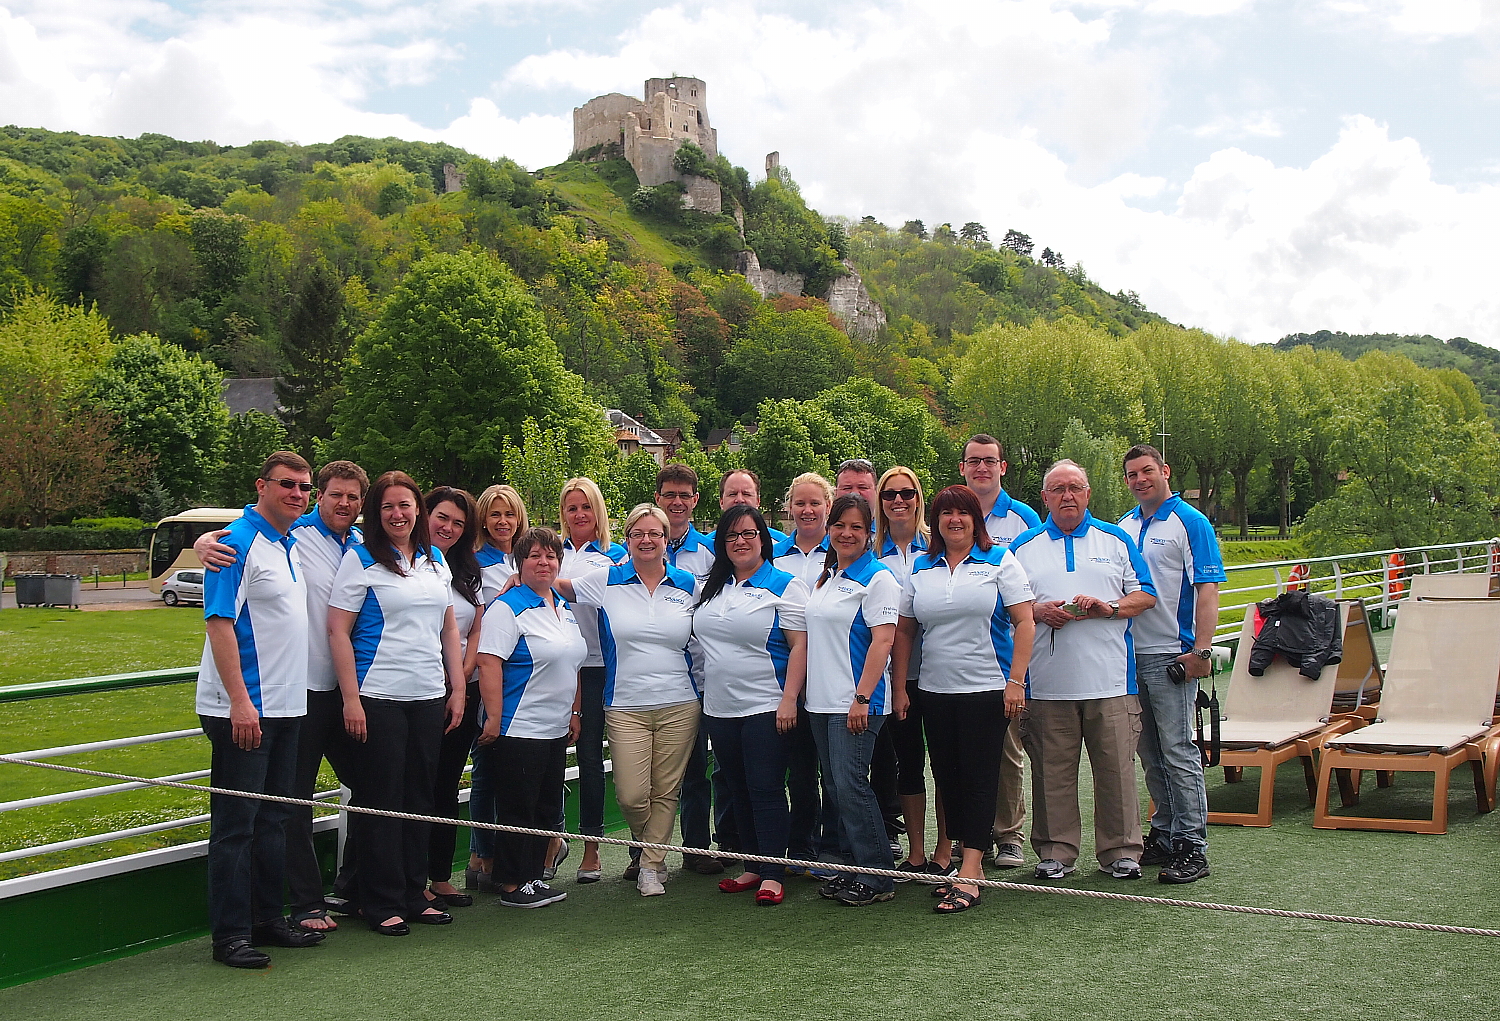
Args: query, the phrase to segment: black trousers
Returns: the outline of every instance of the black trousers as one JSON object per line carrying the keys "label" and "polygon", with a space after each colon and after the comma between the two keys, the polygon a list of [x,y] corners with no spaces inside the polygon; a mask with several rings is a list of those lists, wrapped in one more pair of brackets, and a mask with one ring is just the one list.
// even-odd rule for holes
{"label": "black trousers", "polygon": [[[358,747],[357,783],[352,789],[354,805],[421,814],[431,814],[434,779],[445,717],[445,698],[405,702],[365,696],[361,698],[367,721],[367,740]],[[424,896],[430,824],[352,813],[351,822],[357,841],[359,903],[368,921],[381,922],[390,917],[415,915],[428,907]]]}
{"label": "black trousers", "polygon": [[[442,736],[436,768],[433,796],[433,814],[447,818],[459,819],[459,790],[464,768],[468,761],[471,747],[479,729],[478,714],[481,699],[477,680],[467,684],[465,716],[459,726]],[[450,826],[433,824],[430,828],[427,876],[431,882],[447,882],[452,876],[457,837],[457,824]]]}
{"label": "black trousers", "polygon": [[925,795],[926,744],[924,739],[923,718],[924,693],[920,691],[915,678],[909,678],[907,685],[909,704],[906,718],[898,720],[893,716],[884,730],[891,733],[893,746],[897,758],[898,796]]}
{"label": "black trousers", "polygon": [[[500,736],[490,748],[495,774],[496,823],[538,829],[552,829],[557,826],[558,806],[562,798],[568,738],[538,739]],[[497,831],[493,872],[496,883],[521,884],[541,878],[546,862],[546,853],[550,838]]]}
{"label": "black trousers", "polygon": [[[292,796],[309,799],[316,791],[318,772],[326,756],[341,784],[352,788],[357,774],[355,745],[345,731],[342,715],[343,702],[340,690],[307,691],[307,713],[303,720],[299,738]],[[323,907],[324,884],[313,842],[313,809],[290,806],[286,830],[286,879],[289,903],[293,914],[317,910]],[[346,844],[346,862],[352,860]]]}
{"label": "black trousers", "polygon": [[922,693],[925,730],[935,783],[942,792],[948,832],[969,849],[983,849],[991,843],[1004,739],[1008,721],[1004,712],[1004,693],[1002,689],[968,693],[942,693],[927,691]]}
{"label": "black trousers", "polygon": [[893,730],[890,726],[883,726],[876,740],[871,765],[871,785],[879,803],[888,839],[895,841],[905,830],[899,799],[898,763]]}

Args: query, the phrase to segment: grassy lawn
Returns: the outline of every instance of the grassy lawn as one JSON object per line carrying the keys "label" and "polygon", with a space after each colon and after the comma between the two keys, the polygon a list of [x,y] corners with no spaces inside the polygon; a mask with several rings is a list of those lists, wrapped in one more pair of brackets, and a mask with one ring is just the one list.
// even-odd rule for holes
{"label": "grassy lawn", "polygon": [[86,611],[28,608],[0,610],[0,685],[22,683],[192,665],[200,660],[204,643],[202,611]]}
{"label": "grassy lawn", "polygon": [[669,267],[681,261],[696,262],[694,254],[664,239],[633,214],[620,194],[589,164],[568,163],[544,170],[544,176],[566,199],[578,207],[568,212],[597,224],[605,233],[624,240],[641,258]]}

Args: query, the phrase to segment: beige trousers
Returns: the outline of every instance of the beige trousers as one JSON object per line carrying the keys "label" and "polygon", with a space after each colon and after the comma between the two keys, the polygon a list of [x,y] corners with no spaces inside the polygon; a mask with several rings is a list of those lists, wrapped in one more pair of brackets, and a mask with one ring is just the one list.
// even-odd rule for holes
{"label": "beige trousers", "polygon": [[[695,741],[702,708],[697,700],[680,705],[648,710],[606,710],[610,757],[618,803],[635,839],[653,843],[669,843],[673,832],[680,788]],[[664,870],[666,852],[646,848],[641,854],[641,868]]]}
{"label": "beige trousers", "polygon": [[1018,726],[1009,726],[1006,730],[1001,762],[995,820],[992,833],[995,845],[1012,844],[1019,846],[1024,842],[1022,832],[1026,815],[1026,806],[1024,788],[1024,755]]}
{"label": "beige trousers", "polygon": [[1142,853],[1141,813],[1134,758],[1141,727],[1140,704],[1136,694],[1110,698],[1081,700],[1029,700],[1019,729],[1032,765],[1033,783],[1031,845],[1039,857],[1073,865],[1080,855],[1081,823],[1078,795],[1078,774],[1082,747],[1087,747],[1094,780],[1094,824],[1097,861],[1104,867],[1125,856],[1139,861]]}

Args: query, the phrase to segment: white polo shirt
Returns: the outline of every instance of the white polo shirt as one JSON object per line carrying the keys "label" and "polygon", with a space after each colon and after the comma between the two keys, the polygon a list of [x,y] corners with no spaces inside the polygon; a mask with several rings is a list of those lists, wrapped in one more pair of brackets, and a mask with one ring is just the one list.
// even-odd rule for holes
{"label": "white polo shirt", "polygon": [[[236,550],[235,562],[217,572],[204,572],[204,619],[221,618],[231,620],[239,651],[239,667],[248,695],[262,718],[300,717],[306,714],[308,643],[308,602],[306,585],[295,540],[278,532],[251,504],[220,541]],[[231,703],[217,668],[210,644],[206,636],[196,691],[196,712],[205,716],[228,718]]]}
{"label": "white polo shirt", "polygon": [[[345,555],[334,582],[329,606],[358,614],[352,634],[357,679],[361,695],[397,701],[415,701],[443,697],[446,693],[441,634],[446,612],[453,598],[450,572],[439,551],[430,547],[430,555],[419,551],[413,565],[403,565],[407,573],[401,577],[377,562],[365,545],[352,547]],[[397,552],[398,564],[405,559]]]}
{"label": "white polo shirt", "polygon": [[1118,524],[1132,538],[1148,566],[1157,589],[1157,605],[1133,619],[1132,635],[1136,653],[1180,654],[1194,648],[1196,600],[1193,586],[1202,583],[1224,583],[1227,579],[1213,527],[1203,514],[1181,499],[1180,494],[1173,494],[1148,518],[1142,519],[1141,507],[1133,508]]}
{"label": "white polo shirt", "polygon": [[714,599],[697,607],[693,615],[693,629],[704,660],[704,711],[709,715],[722,718],[743,717],[777,710],[785,687],[790,650],[785,631],[805,632],[804,608],[808,597],[807,587],[798,579],[766,562],[745,582],[736,584],[732,575]]}
{"label": "white polo shirt", "polygon": [[1023,532],[1040,525],[1041,519],[1029,505],[1014,499],[1002,489],[998,493],[992,508],[986,514],[985,525],[994,543],[1009,547]]}
{"label": "white polo shirt", "polygon": [[653,592],[649,591],[628,562],[572,578],[580,625],[585,617],[595,617],[606,674],[603,703],[607,709],[652,709],[678,705],[698,699],[688,645],[692,632],[692,611],[698,585],[690,573],[666,564],[666,575]]}
{"label": "white polo shirt", "polygon": [[[1026,572],[1037,602],[1068,601],[1079,593],[1114,602],[1138,589],[1156,595],[1149,569],[1130,538],[1118,526],[1097,521],[1088,511],[1075,531],[1065,534],[1049,517],[1046,523],[1022,534],[1010,550]],[[1121,696],[1137,693],[1130,619],[1113,620],[1087,619],[1073,621],[1057,631],[1038,623],[1027,679],[1028,697],[1046,700],[1081,700]]]}
{"label": "white polo shirt", "polygon": [[[608,550],[601,549],[597,542],[590,542],[581,547],[574,547],[570,539],[564,542],[564,553],[558,576],[562,578],[575,579],[585,574],[623,562],[628,558],[627,550],[618,543],[612,543]],[[596,614],[590,612],[577,614],[579,626],[588,647],[588,655],[583,666],[596,668],[605,666],[601,647]]]}
{"label": "white polo shirt", "polygon": [[828,547],[826,535],[811,553],[805,553],[795,544],[795,536],[787,536],[779,540],[773,539],[773,563],[777,569],[788,572],[802,581],[811,592],[823,570]]}
{"label": "white polo shirt", "polygon": [[297,520],[289,533],[296,542],[307,587],[308,623],[308,690],[329,691],[338,688],[328,641],[327,614],[334,578],[347,550],[362,542],[362,533],[352,525],[345,538],[341,541],[327,525],[316,508]]}
{"label": "white polo shirt", "polygon": [[503,703],[500,733],[504,736],[548,740],[566,736],[578,685],[578,671],[588,653],[572,607],[554,593],[557,605],[554,611],[530,586],[518,585],[487,605],[481,629],[479,652],[502,659]]}
{"label": "white polo shirt", "polygon": [[712,539],[700,532],[690,523],[681,544],[675,547],[669,541],[667,555],[668,563],[692,574],[700,585],[707,577],[716,559]]}
{"label": "white polo shirt", "polygon": [[469,636],[480,608],[469,601],[450,581],[450,595],[460,639],[460,658],[467,657]]}
{"label": "white polo shirt", "polygon": [[903,589],[901,615],[919,621],[930,649],[919,685],[922,690],[943,693],[965,693],[1003,689],[1010,675],[1013,644],[1013,623],[1006,608],[1034,598],[1026,574],[1013,554],[998,545],[982,552],[976,545],[954,571],[950,571],[946,550],[925,554],[918,559]]}
{"label": "white polo shirt", "polygon": [[[872,635],[872,626],[897,623],[901,589],[892,572],[867,551],[844,571],[836,569],[822,586],[811,590],[805,610],[808,638],[808,674],[805,707],[812,713],[846,713],[852,703],[859,678],[863,673]],[[890,712],[889,681],[885,671],[870,698],[870,715],[884,715]]]}
{"label": "white polo shirt", "polygon": [[514,556],[486,543],[476,551],[476,558],[481,568],[481,601],[486,606],[496,598],[504,585],[516,571]]}
{"label": "white polo shirt", "polygon": [[[879,556],[879,561],[890,569],[903,589],[917,559],[927,551],[927,544],[920,534],[915,534],[907,550],[903,551],[888,534]],[[919,677],[922,659],[923,632],[920,625],[912,647],[907,669],[907,680],[910,681]]]}

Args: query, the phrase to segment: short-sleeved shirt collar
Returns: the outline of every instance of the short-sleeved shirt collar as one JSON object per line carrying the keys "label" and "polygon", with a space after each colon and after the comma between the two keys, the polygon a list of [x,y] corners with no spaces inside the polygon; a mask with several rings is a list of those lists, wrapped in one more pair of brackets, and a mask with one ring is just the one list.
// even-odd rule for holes
{"label": "short-sleeved shirt collar", "polygon": [[1094,519],[1091,513],[1086,509],[1083,518],[1079,525],[1072,532],[1064,532],[1049,513],[1044,526],[1050,538],[1060,539],[1066,536],[1077,538],[1085,536],[1090,528],[1094,526]]}
{"label": "short-sleeved shirt collar", "polygon": [[[1173,493],[1165,500],[1151,516],[1153,520],[1164,521],[1168,519],[1182,501],[1181,493]],[[1142,508],[1138,505],[1127,513],[1128,516],[1138,519],[1142,517]]]}

